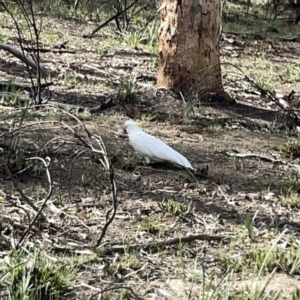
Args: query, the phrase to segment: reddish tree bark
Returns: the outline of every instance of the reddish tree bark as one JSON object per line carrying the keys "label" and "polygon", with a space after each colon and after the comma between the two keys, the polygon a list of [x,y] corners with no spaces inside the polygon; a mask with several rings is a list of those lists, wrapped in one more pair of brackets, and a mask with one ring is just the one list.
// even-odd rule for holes
{"label": "reddish tree bark", "polygon": [[157,82],[158,86],[162,86],[179,91],[186,95],[192,92],[203,92],[219,90],[222,86],[220,61],[219,44],[221,33],[221,5],[220,0],[164,0],[159,10],[160,11],[161,25],[159,29],[159,66],[157,78]]}

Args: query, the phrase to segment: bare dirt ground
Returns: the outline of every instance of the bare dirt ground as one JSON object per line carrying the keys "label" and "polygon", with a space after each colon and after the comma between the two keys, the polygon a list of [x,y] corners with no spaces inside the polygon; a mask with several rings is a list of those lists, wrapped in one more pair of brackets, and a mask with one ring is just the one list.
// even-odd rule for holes
{"label": "bare dirt ground", "polygon": [[[186,156],[198,171],[195,176],[175,167],[162,165],[146,167],[139,164],[140,159],[133,150],[123,129],[123,122],[128,118],[120,104],[94,115],[73,112],[93,134],[96,129],[100,132],[113,166],[117,188],[117,214],[104,239],[105,244],[95,253],[89,250],[102,231],[107,210],[111,207],[111,193],[108,175],[68,128],[74,129],[84,139],[89,141],[87,135],[74,119],[53,108],[31,113],[18,137],[21,148],[27,149],[29,145],[37,145],[40,150],[49,141],[48,147],[38,153],[42,157],[51,156],[50,172],[53,182],[53,191],[44,213],[52,223],[34,225],[26,245],[40,249],[55,261],[67,260],[81,253],[82,261],[70,285],[75,288],[75,293],[64,299],[86,299],[102,291],[104,299],[223,299],[225,291],[230,291],[233,299],[254,299],[249,296],[255,289],[252,284],[259,286],[270,280],[263,294],[270,300],[277,292],[280,299],[289,298],[294,290],[299,287],[300,263],[292,270],[293,262],[299,259],[300,201],[298,195],[300,185],[296,162],[282,150],[286,142],[292,137],[298,140],[296,132],[280,126],[278,107],[255,91],[231,65],[223,65],[224,86],[237,103],[200,103],[193,99],[194,111],[184,118],[182,124],[174,124],[169,118],[162,122],[151,122],[143,115],[143,129],[158,137]],[[144,45],[132,49],[110,29],[101,31],[93,39],[84,39],[81,35],[90,33],[97,23],[46,17],[43,26],[45,30],[41,36],[45,47],[54,42],[69,41],[67,48],[75,53],[42,53],[42,64],[58,73],[48,81],[54,81],[52,101],[93,107],[110,98],[116,99],[120,83],[134,75],[137,79],[135,89],[139,109],[149,111],[149,116],[155,112],[181,115],[184,107],[182,98],[155,86],[157,55]],[[286,96],[293,90],[300,92],[300,56],[299,37],[293,41],[280,40],[280,35],[270,35],[264,40],[244,38],[230,32],[223,34],[222,49],[222,62],[237,65],[252,78],[259,79]],[[11,238],[17,241],[29,225],[28,214],[33,216],[34,212],[23,200],[2,168],[0,180],[1,202],[1,260],[12,248]],[[10,165],[20,188],[39,206],[47,193],[48,182],[43,168],[29,162],[29,169],[19,174],[15,163]],[[23,82],[28,76],[22,63],[4,51],[0,51],[0,80],[13,78]],[[142,247],[119,251],[115,248],[185,237],[206,234],[188,242],[178,242],[162,247]],[[17,46],[15,31],[4,14],[5,22],[1,24],[2,36],[8,35],[10,44]],[[9,111],[4,106],[1,110],[1,136],[10,136],[4,118]],[[269,250],[273,253],[259,272],[263,261]],[[254,154],[243,159],[229,155]],[[1,147],[6,150],[7,140],[1,140]],[[276,47],[269,41],[280,41]],[[246,230],[250,219],[251,230]],[[207,174],[200,174],[207,167]]]}

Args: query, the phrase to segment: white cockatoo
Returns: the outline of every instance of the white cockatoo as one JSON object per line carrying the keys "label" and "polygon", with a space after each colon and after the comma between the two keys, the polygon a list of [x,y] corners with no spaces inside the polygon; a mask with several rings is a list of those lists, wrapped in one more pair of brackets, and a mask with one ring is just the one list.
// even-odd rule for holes
{"label": "white cockatoo", "polygon": [[147,165],[151,162],[170,162],[182,166],[186,168],[193,169],[189,161],[182,155],[176,151],[159,139],[145,132],[132,120],[127,120],[124,125],[124,131],[129,135],[129,139],[131,144],[136,151],[138,153],[144,157]]}

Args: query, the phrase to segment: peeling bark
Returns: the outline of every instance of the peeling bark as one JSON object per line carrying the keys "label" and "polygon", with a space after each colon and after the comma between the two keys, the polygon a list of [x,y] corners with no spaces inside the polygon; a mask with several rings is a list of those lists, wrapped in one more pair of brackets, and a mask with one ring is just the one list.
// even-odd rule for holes
{"label": "peeling bark", "polygon": [[157,82],[158,86],[163,86],[169,89],[180,91],[185,95],[194,92],[204,93],[210,91],[217,91],[222,87],[219,48],[219,44],[221,33],[221,5],[220,0],[164,0],[160,10],[161,25],[159,29],[159,66],[157,78]]}

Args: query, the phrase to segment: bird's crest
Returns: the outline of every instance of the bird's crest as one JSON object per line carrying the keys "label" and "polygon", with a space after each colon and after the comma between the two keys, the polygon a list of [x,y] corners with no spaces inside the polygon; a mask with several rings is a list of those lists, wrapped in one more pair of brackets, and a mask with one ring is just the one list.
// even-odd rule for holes
{"label": "bird's crest", "polygon": [[128,119],[125,123],[125,126],[131,125],[135,125],[139,127],[142,127],[143,123],[144,122],[137,122],[131,119],[129,121]]}

